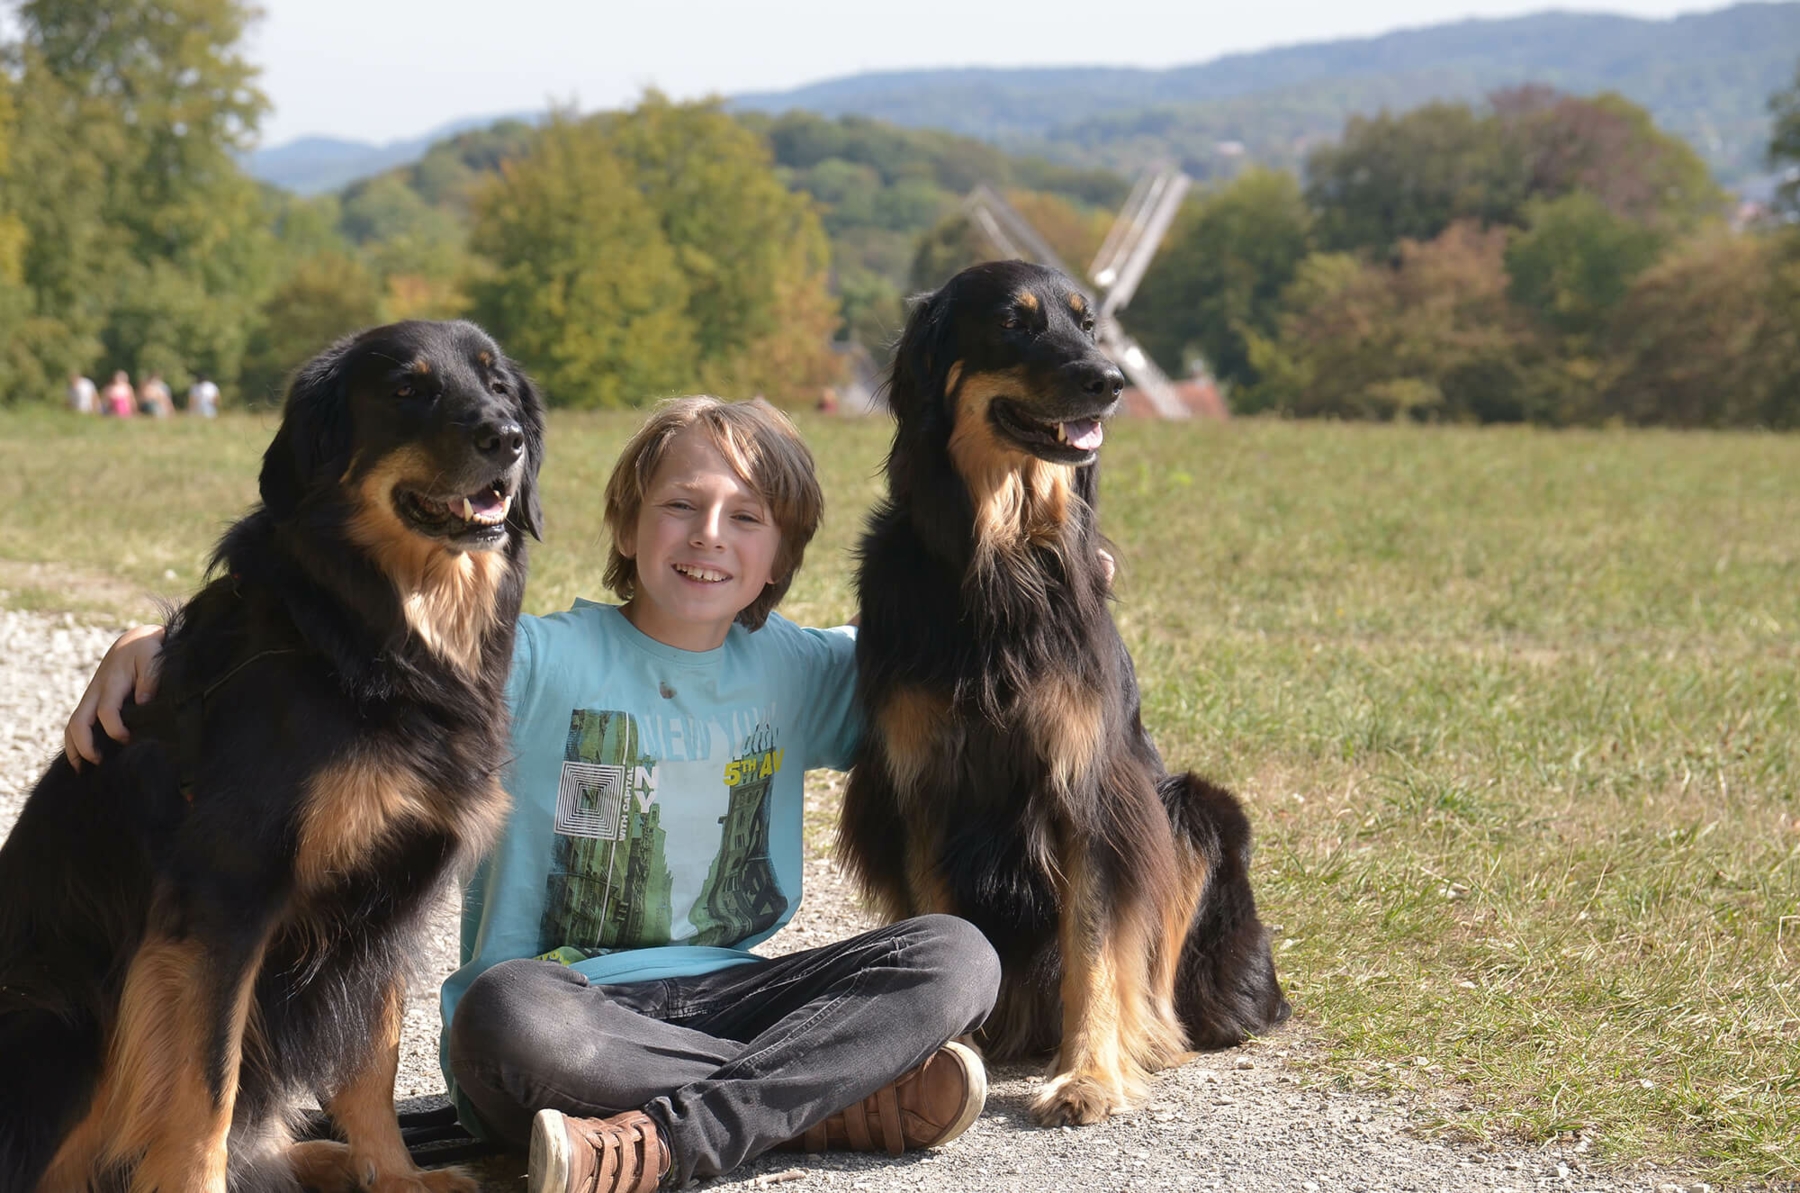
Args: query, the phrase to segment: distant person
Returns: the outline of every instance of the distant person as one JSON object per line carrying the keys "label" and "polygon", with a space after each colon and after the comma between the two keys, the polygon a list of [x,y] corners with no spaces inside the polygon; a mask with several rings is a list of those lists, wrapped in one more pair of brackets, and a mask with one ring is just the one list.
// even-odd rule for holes
{"label": "distant person", "polygon": [[129,380],[128,375],[123,369],[115,372],[111,381],[102,392],[102,414],[123,418],[128,418],[135,415],[137,407],[137,396]]}
{"label": "distant person", "polygon": [[217,386],[203,373],[198,375],[187,396],[187,413],[191,416],[210,418],[216,417],[220,392]]}
{"label": "distant person", "polygon": [[144,383],[139,393],[139,400],[143,413],[158,418],[167,418],[175,412],[171,390],[159,372],[152,371]]}
{"label": "distant person", "polygon": [[77,370],[69,374],[67,397],[70,410],[76,414],[93,415],[99,413],[99,393],[94,382]]}

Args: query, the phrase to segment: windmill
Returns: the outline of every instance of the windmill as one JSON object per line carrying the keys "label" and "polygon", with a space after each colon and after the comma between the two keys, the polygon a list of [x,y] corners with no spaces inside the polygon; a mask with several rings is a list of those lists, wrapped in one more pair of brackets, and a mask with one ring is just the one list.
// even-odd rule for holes
{"label": "windmill", "polygon": [[[1120,368],[1163,418],[1190,418],[1190,411],[1177,395],[1169,378],[1125,331],[1116,316],[1132,299],[1192,181],[1177,168],[1161,168],[1141,175],[1087,272],[1101,302],[1095,314],[1097,343]],[[994,188],[981,183],[967,196],[964,213],[1002,256],[1031,260],[1075,277],[1049,244]]]}

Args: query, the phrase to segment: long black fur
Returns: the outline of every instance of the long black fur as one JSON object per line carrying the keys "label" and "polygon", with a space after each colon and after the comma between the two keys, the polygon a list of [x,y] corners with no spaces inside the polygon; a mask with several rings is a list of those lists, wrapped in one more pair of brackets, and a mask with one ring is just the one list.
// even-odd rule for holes
{"label": "long black fur", "polygon": [[[451,830],[392,824],[367,862],[300,902],[293,857],[309,778],[354,748],[424,776],[449,825],[489,795],[507,743],[503,690],[525,575],[525,536],[540,533],[535,474],[542,457],[543,409],[530,380],[475,326],[408,322],[343,339],[297,372],[260,475],[261,504],[230,528],[216,550],[212,579],[169,623],[156,700],[128,711],[134,737],[79,773],[60,755],[39,783],[0,853],[0,1191],[30,1191],[66,1133],[87,1113],[130,960],[148,933],[206,942],[220,956],[278,923],[256,978],[232,1128],[233,1190],[287,1185],[281,1165],[245,1172],[236,1149],[284,1119],[297,1095],[329,1093],[369,1052],[384,991],[401,976],[429,901],[473,847]],[[347,534],[358,507],[351,482],[395,448],[424,448],[453,461],[473,436],[511,435],[493,457],[524,454],[499,550],[511,558],[473,674],[450,665],[411,635],[393,581]],[[227,1041],[218,1038],[206,1057],[189,1057],[218,1089]]]}
{"label": "long black fur", "polygon": [[[1130,917],[1156,918],[1175,897],[1178,844],[1208,860],[1210,878],[1187,933],[1173,1001],[1191,1046],[1235,1044],[1288,1017],[1249,883],[1250,829],[1232,795],[1193,774],[1169,775],[1142,724],[1135,670],[1108,611],[1109,587],[1099,562],[1097,461],[1049,441],[1036,458],[1075,464],[1067,513],[1052,536],[998,551],[981,540],[975,499],[951,446],[960,417],[993,417],[996,436],[1027,418],[1055,422],[1111,413],[1122,379],[1096,348],[1083,303],[1066,277],[1014,261],[974,267],[916,305],[895,353],[886,399],[898,423],[886,467],[888,497],[873,511],[860,550],[859,696],[869,727],[849,780],[840,834],[840,854],[890,917],[948,910],[972,920],[998,949],[1004,970],[1000,1000],[982,1035],[989,1053],[1003,1058],[1051,1053],[1062,1034],[1060,919],[1070,911],[1062,866],[1078,853],[1102,904],[1097,917],[1110,933]],[[1021,710],[1051,681],[1100,696],[1104,722],[1100,762],[1064,792]],[[880,711],[901,691],[926,691],[949,702],[949,718],[914,789],[901,790],[888,770]],[[1004,378],[1003,413],[958,411],[975,377],[991,391]],[[950,906],[936,905],[911,876],[928,870],[949,894]]]}

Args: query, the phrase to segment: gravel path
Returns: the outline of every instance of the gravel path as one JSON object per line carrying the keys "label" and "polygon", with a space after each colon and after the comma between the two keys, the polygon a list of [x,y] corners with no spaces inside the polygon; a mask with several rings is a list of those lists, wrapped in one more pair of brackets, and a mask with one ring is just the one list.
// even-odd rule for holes
{"label": "gravel path", "polygon": [[[1432,1141],[1415,1132],[1427,1109],[1417,1096],[1386,1098],[1334,1090],[1292,1063],[1313,1050],[1300,1006],[1296,1020],[1263,1044],[1207,1055],[1158,1079],[1143,1110],[1090,1128],[1037,1129],[1024,1112],[1037,1074],[1017,1067],[995,1071],[986,1113],[957,1143],[941,1151],[899,1158],[842,1154],[768,1157],[705,1187],[866,1190],[999,1190],[1053,1193],[1064,1190],[1230,1190],[1252,1193],[1335,1191],[1592,1190],[1607,1193],[1693,1193],[1709,1186],[1646,1166],[1625,1172],[1590,1167],[1586,1145],[1497,1151]],[[61,740],[61,727],[114,631],[87,627],[69,617],[0,610],[0,834],[9,830],[32,783]],[[436,1065],[436,985],[456,964],[455,900],[448,900],[434,918],[410,1008],[397,1097],[413,1107],[441,1104],[444,1086]],[[765,951],[784,952],[834,939],[866,923],[847,884],[825,858],[808,862],[806,903],[793,922]],[[501,1193],[522,1190],[523,1161],[510,1157],[477,1165],[486,1189]],[[822,798],[826,783],[819,782],[810,798]]]}

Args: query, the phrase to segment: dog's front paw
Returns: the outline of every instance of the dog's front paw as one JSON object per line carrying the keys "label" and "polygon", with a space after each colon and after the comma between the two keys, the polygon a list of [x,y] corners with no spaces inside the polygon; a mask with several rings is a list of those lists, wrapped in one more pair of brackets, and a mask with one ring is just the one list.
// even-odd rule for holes
{"label": "dog's front paw", "polygon": [[460,1167],[431,1170],[418,1169],[408,1162],[385,1169],[375,1159],[355,1155],[349,1146],[335,1141],[311,1141],[293,1146],[289,1151],[290,1164],[298,1182],[313,1193],[479,1193],[479,1183]]}
{"label": "dog's front paw", "polygon": [[369,1193],[479,1193],[479,1183],[464,1169],[459,1167],[425,1170],[408,1164],[405,1168],[380,1173],[359,1187]]}
{"label": "dog's front paw", "polygon": [[1030,1112],[1035,1121],[1042,1126],[1085,1125],[1100,1122],[1117,1112],[1128,1109],[1128,1102],[1121,1088],[1101,1081],[1091,1075],[1076,1073],[1063,1073],[1049,1080],[1031,1103]]}
{"label": "dog's front paw", "polygon": [[395,1174],[385,1178],[372,1187],[376,1193],[479,1193],[479,1183],[461,1166],[429,1170],[414,1169],[409,1173]]}

